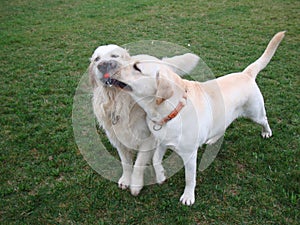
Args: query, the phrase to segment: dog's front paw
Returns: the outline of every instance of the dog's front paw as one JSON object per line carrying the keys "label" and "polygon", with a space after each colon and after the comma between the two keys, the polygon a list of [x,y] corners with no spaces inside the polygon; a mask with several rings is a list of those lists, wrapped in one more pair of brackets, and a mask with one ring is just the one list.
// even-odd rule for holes
{"label": "dog's front paw", "polygon": [[128,187],[129,189],[130,183],[130,177],[122,175],[123,176],[119,179],[118,183],[118,187],[123,190],[127,189]]}
{"label": "dog's front paw", "polygon": [[265,138],[270,138],[272,135],[272,131],[271,130],[269,131],[263,131],[261,134],[262,137]]}
{"label": "dog's front paw", "polygon": [[162,184],[166,181],[166,177],[164,172],[164,171],[157,174],[156,175],[156,180],[158,184]]}
{"label": "dog's front paw", "polygon": [[138,185],[131,185],[130,187],[130,191],[133,196],[137,196],[140,192],[143,187],[144,186]]}
{"label": "dog's front paw", "polygon": [[185,205],[190,206],[194,204],[195,200],[194,192],[192,190],[191,192],[185,191],[181,197],[180,199],[181,203]]}
{"label": "dog's front paw", "polygon": [[133,176],[132,176],[131,180],[130,189],[131,193],[133,196],[137,196],[140,192],[143,187],[143,177]]}
{"label": "dog's front paw", "polygon": [[165,182],[166,178],[165,171],[161,163],[158,163],[154,162],[154,168],[156,176],[156,182],[159,184],[161,184]]}

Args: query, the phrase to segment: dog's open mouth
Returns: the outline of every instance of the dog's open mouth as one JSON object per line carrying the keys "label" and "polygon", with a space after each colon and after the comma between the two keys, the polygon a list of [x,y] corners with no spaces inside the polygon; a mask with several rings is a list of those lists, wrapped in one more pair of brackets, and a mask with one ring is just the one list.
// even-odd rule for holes
{"label": "dog's open mouth", "polygon": [[132,88],[127,84],[116,79],[115,79],[108,77],[109,78],[105,78],[102,80],[105,84],[109,86],[113,86],[118,87],[127,91],[132,91]]}

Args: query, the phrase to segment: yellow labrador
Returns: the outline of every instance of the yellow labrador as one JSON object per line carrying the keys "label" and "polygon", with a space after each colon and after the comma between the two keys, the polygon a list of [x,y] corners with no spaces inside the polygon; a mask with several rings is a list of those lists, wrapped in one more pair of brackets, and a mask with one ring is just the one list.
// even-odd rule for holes
{"label": "yellow labrador", "polygon": [[255,81],[257,74],[264,69],[271,59],[284,36],[284,32],[279,32],[273,38],[260,58],[250,65],[242,72],[229,74],[220,78],[202,83],[183,79],[162,64],[157,62],[149,63],[134,61],[129,66],[121,68],[121,72],[115,74],[113,77],[119,81],[123,85],[115,85],[126,90],[145,111],[147,114],[147,121],[149,128],[153,134],[159,141],[160,147],[155,153],[153,161],[155,165],[156,173],[163,173],[163,169],[161,165],[162,158],[167,147],[171,148],[181,156],[185,165],[185,178],[186,186],[180,200],[183,204],[192,205],[195,200],[195,196],[194,192],[196,184],[196,160],[198,147],[205,143],[211,144],[217,141],[224,133],[227,127],[238,117],[245,117],[250,119],[262,126],[262,137],[267,138],[271,137],[272,133],[267,120],[263,97]]}
{"label": "yellow labrador", "polygon": [[[170,68],[175,71],[190,72],[197,64],[200,57],[189,53],[160,60],[152,56],[144,55],[130,56],[126,50],[116,45],[105,45],[97,48],[94,52],[91,58],[91,62],[88,69],[91,83],[93,87],[93,110],[98,122],[105,132],[112,145],[117,149],[122,165],[123,173],[118,182],[119,187],[122,189],[130,188],[132,195],[138,195],[143,186],[143,171],[146,165],[151,162],[153,155],[153,151],[156,146],[156,142],[153,136],[150,132],[146,123],[146,114],[142,108],[137,104],[127,92],[121,91],[112,84],[117,81],[110,79],[109,74],[114,73],[117,66],[125,66],[132,60],[149,60],[157,62],[163,61]],[[157,174],[157,180],[164,180],[163,173]],[[133,167],[134,155],[137,151],[137,157]]]}

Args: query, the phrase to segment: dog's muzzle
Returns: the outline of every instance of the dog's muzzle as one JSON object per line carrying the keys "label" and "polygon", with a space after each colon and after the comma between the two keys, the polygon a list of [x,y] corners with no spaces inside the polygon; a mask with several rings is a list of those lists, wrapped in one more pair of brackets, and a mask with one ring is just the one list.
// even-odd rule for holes
{"label": "dog's muzzle", "polygon": [[105,61],[98,64],[97,67],[101,75],[101,76],[100,80],[106,85],[110,87],[113,86],[118,87],[125,90],[131,91],[132,89],[129,85],[125,84],[125,83],[111,77],[114,76],[119,71],[122,65],[116,61],[114,60],[108,60],[110,61]]}
{"label": "dog's muzzle", "polygon": [[119,69],[121,65],[116,61],[114,60],[110,60],[108,61],[100,62],[97,66],[97,68],[100,73],[100,78],[106,85],[107,81],[109,84],[109,80],[112,75]]}

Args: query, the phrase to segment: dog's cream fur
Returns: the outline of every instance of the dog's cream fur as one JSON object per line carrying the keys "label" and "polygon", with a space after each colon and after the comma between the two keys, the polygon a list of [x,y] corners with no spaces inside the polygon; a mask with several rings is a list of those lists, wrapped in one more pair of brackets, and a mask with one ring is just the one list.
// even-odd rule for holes
{"label": "dog's cream fur", "polygon": [[[147,55],[139,55],[131,57],[126,50],[116,45],[105,45],[97,48],[94,52],[91,58],[91,62],[88,69],[91,83],[93,87],[93,109],[100,126],[104,129],[107,136],[111,143],[117,150],[121,160],[123,171],[122,175],[118,182],[119,187],[122,189],[130,188],[132,194],[137,195],[143,187],[143,172],[146,164],[151,162],[156,143],[154,138],[151,134],[146,123],[146,115],[143,109],[135,103],[129,94],[118,88],[105,85],[101,80],[103,76],[99,70],[99,65],[101,68],[101,63],[113,60],[117,61],[121,65],[126,66],[131,60],[150,61],[162,62],[160,59]],[[197,65],[199,58],[193,54],[183,54],[185,55],[176,56],[172,58],[165,58],[162,61],[168,64],[171,69],[179,71],[189,72]],[[137,157],[133,168],[134,151],[137,151]],[[164,180],[161,174],[157,176],[157,180]]]}
{"label": "dog's cream fur", "polygon": [[[269,126],[265,110],[263,97],[255,81],[256,76],[268,64],[284,36],[284,32],[278,32],[273,38],[260,58],[249,66],[242,72],[229,74],[220,78],[202,83],[193,81],[188,81],[183,79],[169,69],[160,64],[154,63],[133,62],[130,66],[123,68],[121,72],[116,78],[130,86],[132,91],[128,91],[147,113],[147,120],[149,128],[154,135],[160,142],[160,147],[155,153],[153,161],[157,173],[163,173],[163,169],[161,165],[163,155],[167,147],[171,148],[181,156],[185,165],[185,176],[186,184],[184,192],[180,199],[183,204],[192,205],[195,200],[195,196],[194,192],[196,184],[196,160],[198,147],[205,143],[212,144],[218,140],[224,133],[227,127],[238,117],[245,117],[250,119],[262,126],[262,138],[268,138],[272,136],[272,132]],[[165,123],[160,122],[180,104],[186,104],[176,117]]]}

